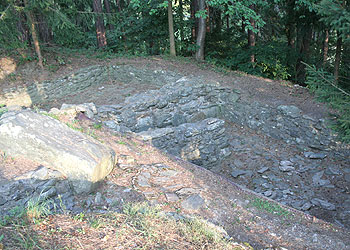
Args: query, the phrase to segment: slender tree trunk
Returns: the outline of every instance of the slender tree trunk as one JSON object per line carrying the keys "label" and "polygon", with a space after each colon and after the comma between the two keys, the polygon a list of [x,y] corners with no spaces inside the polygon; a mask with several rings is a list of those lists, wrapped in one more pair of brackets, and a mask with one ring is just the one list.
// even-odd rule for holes
{"label": "slender tree trunk", "polygon": [[337,33],[337,37],[336,52],[335,58],[334,73],[335,82],[337,83],[339,79],[339,71],[341,59],[342,45],[342,38],[339,33]]}
{"label": "slender tree trunk", "polygon": [[178,14],[180,18],[180,37],[182,43],[184,40],[184,28],[183,13],[183,1],[181,0],[179,0],[179,12]]}
{"label": "slender tree trunk", "polygon": [[38,15],[37,18],[38,26],[37,24],[37,29],[39,36],[40,39],[42,43],[49,43],[52,39],[51,30],[48,25],[46,21],[44,16],[42,15]]}
{"label": "slender tree trunk", "polygon": [[[124,44],[124,51],[127,52],[128,52],[127,42],[126,37],[124,33],[125,29],[124,31],[124,27],[121,27],[121,30],[123,34],[122,37]],[[122,13],[122,6],[120,0],[116,0],[116,4],[118,9],[119,14],[121,15]],[[119,21],[122,22],[122,19]]]}
{"label": "slender tree trunk", "polygon": [[194,25],[192,28],[192,41],[196,41],[197,39],[198,31],[199,27],[199,23],[198,18],[195,17],[195,15],[198,10],[198,1],[202,1],[200,0],[192,0],[191,5],[191,16],[192,20],[195,20]]}
{"label": "slender tree trunk", "polygon": [[222,32],[222,23],[221,14],[221,10],[217,8],[215,8],[213,12],[214,22],[214,29],[213,29],[215,33],[219,33],[218,34]]}
{"label": "slender tree trunk", "polygon": [[[249,49],[253,49],[255,47],[256,43],[256,36],[253,30],[252,29],[248,29],[248,43]],[[250,18],[250,23],[253,29],[254,27],[255,29],[255,20],[252,18]],[[253,52],[250,57],[250,60],[253,64],[255,61],[255,55]],[[253,10],[256,8],[252,5],[249,7]]]}
{"label": "slender tree trunk", "polygon": [[[43,69],[43,61],[40,48],[40,44],[38,38],[35,26],[35,18],[31,11],[29,10],[26,12],[30,28],[36,53],[38,57],[38,64],[41,69]],[[24,5],[27,6],[27,0],[24,0]]]}
{"label": "slender tree trunk", "polygon": [[[107,13],[112,13],[110,5],[109,0],[104,0],[104,5]],[[114,25],[110,23],[108,25],[109,30],[114,30]],[[109,14],[108,17],[109,23],[111,19],[111,17]]]}
{"label": "slender tree trunk", "polygon": [[325,31],[325,37],[323,45],[323,66],[324,68],[327,62],[328,57],[329,43],[329,31],[327,28]]}
{"label": "slender tree trunk", "polygon": [[170,55],[172,56],[176,56],[175,44],[174,27],[173,17],[172,6],[172,0],[168,0],[168,26],[169,30],[170,46]]}
{"label": "slender tree trunk", "polygon": [[101,0],[93,0],[93,9],[96,14],[96,18],[95,22],[96,30],[97,43],[99,48],[103,48],[103,47],[107,46],[107,42],[106,35],[103,18],[101,15],[102,11],[102,7]]}
{"label": "slender tree trunk", "polygon": [[287,9],[286,7],[287,12],[287,16],[286,33],[287,38],[288,42],[288,46],[291,48],[295,48],[296,33],[296,29],[295,24],[296,23],[295,18],[295,9],[294,11],[295,5],[295,0],[288,0],[287,3]]}
{"label": "slender tree trunk", "polygon": [[296,68],[296,78],[297,82],[303,85],[305,81],[306,73],[305,67],[307,67],[301,62],[307,62],[309,61],[310,53],[310,45],[311,43],[313,30],[311,24],[303,24],[305,25],[301,28],[303,32],[300,32],[302,36],[301,42],[300,45],[299,54],[302,55],[298,58]]}
{"label": "slender tree trunk", "polygon": [[[200,17],[199,20],[199,25],[197,39],[196,43],[198,47],[195,57],[197,61],[203,61],[204,59],[204,48],[205,44],[206,26],[206,18],[204,17]],[[198,3],[199,11],[204,11],[206,7],[205,0],[198,0]]]}

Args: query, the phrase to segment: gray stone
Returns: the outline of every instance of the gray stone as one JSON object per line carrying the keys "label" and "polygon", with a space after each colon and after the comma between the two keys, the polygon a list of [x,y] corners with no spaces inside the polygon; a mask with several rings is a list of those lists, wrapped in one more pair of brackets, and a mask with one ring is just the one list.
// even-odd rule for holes
{"label": "gray stone", "polygon": [[269,170],[269,167],[263,167],[257,171],[259,174],[263,174],[265,172]]}
{"label": "gray stone", "polygon": [[312,181],[313,179],[313,185],[318,186],[325,186],[330,184],[330,181],[329,180],[325,180],[321,179],[323,177],[324,171],[319,171],[321,172],[317,172],[314,176],[313,174]]}
{"label": "gray stone", "polygon": [[140,187],[151,187],[151,186],[148,181],[149,181],[149,178],[148,178],[143,175],[139,175],[137,179],[137,182]]}
{"label": "gray stone", "polygon": [[280,105],[282,106],[278,106],[277,109],[283,113],[283,114],[292,118],[296,118],[300,116],[301,115],[301,111],[298,107],[294,106],[290,105],[292,106]]}
{"label": "gray stone", "polygon": [[279,169],[284,172],[288,172],[294,170],[295,168],[293,167],[293,163],[289,161],[281,161],[280,164]]}
{"label": "gray stone", "polygon": [[186,210],[197,210],[204,206],[205,204],[205,202],[203,198],[198,194],[195,194],[190,196],[182,202],[181,203],[181,207]]}
{"label": "gray stone", "polygon": [[304,203],[300,209],[303,211],[305,211],[309,210],[312,206],[311,202],[308,202]]}
{"label": "gray stone", "polygon": [[344,180],[349,183],[350,183],[350,174],[345,174],[344,176]]}
{"label": "gray stone", "polygon": [[342,175],[342,173],[340,169],[338,168],[340,167],[334,166],[330,166],[330,168],[329,166],[325,172],[325,174],[330,175]]}
{"label": "gray stone", "polygon": [[231,173],[231,177],[232,175],[235,179],[236,178],[241,175],[243,175],[247,173],[247,171],[243,170],[236,169],[238,170],[233,170]]}
{"label": "gray stone", "polygon": [[185,196],[199,193],[200,192],[196,189],[192,188],[188,188],[184,187],[186,188],[182,188],[176,191],[176,194],[180,196]]}
{"label": "gray stone", "polygon": [[102,204],[103,200],[102,195],[100,192],[97,192],[95,197],[94,200],[95,204]]}
{"label": "gray stone", "polygon": [[0,149],[8,153],[13,156],[20,155],[38,162],[44,165],[59,171],[69,178],[73,183],[74,189],[77,193],[88,192],[92,191],[98,182],[111,172],[115,163],[115,153],[110,149],[99,142],[77,131],[71,129],[64,124],[50,117],[34,113],[30,111],[23,111],[19,112],[10,112],[0,118]]}
{"label": "gray stone", "polygon": [[179,201],[179,197],[174,193],[165,193],[166,198],[168,202],[175,202]]}
{"label": "gray stone", "polygon": [[306,152],[305,152],[304,151],[304,155],[306,158],[313,159],[323,159],[327,157],[327,155],[323,153]]}
{"label": "gray stone", "polygon": [[84,113],[87,117],[91,119],[97,114],[97,110],[95,105],[93,104],[95,103],[85,103],[83,104],[76,105],[74,104],[62,104],[60,111],[62,113],[67,113],[75,116],[79,113]]}
{"label": "gray stone", "polygon": [[161,177],[162,176],[173,177],[177,175],[178,173],[177,171],[173,170],[168,170],[160,172]]}
{"label": "gray stone", "polygon": [[49,170],[45,167],[41,166],[41,167],[32,173],[31,178],[42,180],[46,180],[49,176]]}
{"label": "gray stone", "polygon": [[334,204],[330,203],[327,201],[317,198],[313,198],[311,201],[312,204],[318,206],[319,206],[327,210],[336,210],[336,208]]}

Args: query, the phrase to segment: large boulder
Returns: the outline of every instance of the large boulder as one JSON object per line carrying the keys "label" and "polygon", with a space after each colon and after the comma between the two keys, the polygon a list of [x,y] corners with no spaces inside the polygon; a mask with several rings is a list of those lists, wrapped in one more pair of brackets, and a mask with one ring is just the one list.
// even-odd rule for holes
{"label": "large boulder", "polygon": [[111,149],[92,138],[80,132],[74,130],[70,128],[56,119],[29,111],[19,111],[17,112],[7,112],[0,117],[0,150],[1,150],[13,156],[22,155],[50,168],[57,170],[66,176],[72,183],[75,191],[78,193],[90,192],[95,188],[97,183],[106,177],[111,171],[115,164],[115,152]]}

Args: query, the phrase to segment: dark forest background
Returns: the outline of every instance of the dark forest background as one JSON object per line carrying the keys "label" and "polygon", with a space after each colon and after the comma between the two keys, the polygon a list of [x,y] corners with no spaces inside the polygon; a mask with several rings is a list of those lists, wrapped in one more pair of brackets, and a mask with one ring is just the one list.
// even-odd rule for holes
{"label": "dark forest background", "polygon": [[[130,55],[141,56],[169,54],[173,56],[193,57],[198,61],[204,61],[213,65],[273,79],[287,80],[309,88],[322,101],[326,102],[337,111],[333,126],[345,140],[350,142],[350,2],[345,0],[195,0],[176,0],[172,1],[156,0],[0,0],[0,49],[3,53],[18,54],[24,60],[37,60],[40,67],[45,67],[45,59],[40,51],[61,48],[69,50],[100,50],[106,55]],[[23,51],[35,51],[35,55],[28,53]]]}

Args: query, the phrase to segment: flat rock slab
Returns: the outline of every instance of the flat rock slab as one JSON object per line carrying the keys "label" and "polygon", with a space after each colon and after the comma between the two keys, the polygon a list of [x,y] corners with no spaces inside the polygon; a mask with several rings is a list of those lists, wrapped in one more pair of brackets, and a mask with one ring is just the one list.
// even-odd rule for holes
{"label": "flat rock slab", "polygon": [[70,128],[56,119],[29,111],[20,111],[18,112],[10,112],[3,114],[0,118],[0,149],[14,157],[20,155],[38,162],[43,165],[58,171],[71,180],[75,191],[78,193],[90,192],[95,188],[97,183],[106,177],[112,170],[115,164],[115,152],[111,149],[96,140]]}

